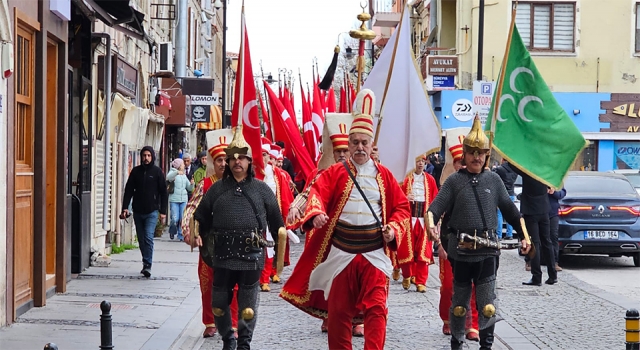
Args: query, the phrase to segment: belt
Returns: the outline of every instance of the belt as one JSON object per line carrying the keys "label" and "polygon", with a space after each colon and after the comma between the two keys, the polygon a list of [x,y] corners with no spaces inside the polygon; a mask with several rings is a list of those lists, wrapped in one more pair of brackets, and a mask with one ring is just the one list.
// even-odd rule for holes
{"label": "belt", "polygon": [[332,239],[332,244],[339,249],[352,254],[364,253],[379,249],[384,247],[381,228],[377,224],[362,226],[356,226],[347,224],[342,222],[337,222]]}
{"label": "belt", "polygon": [[412,217],[416,217],[419,218],[424,216],[425,210],[425,202],[415,201],[414,202],[410,202],[411,204],[411,209]]}

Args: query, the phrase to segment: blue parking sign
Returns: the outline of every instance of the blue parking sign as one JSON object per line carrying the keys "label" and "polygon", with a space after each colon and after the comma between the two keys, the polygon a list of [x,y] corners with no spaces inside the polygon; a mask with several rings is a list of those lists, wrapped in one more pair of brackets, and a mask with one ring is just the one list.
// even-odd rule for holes
{"label": "blue parking sign", "polygon": [[482,83],[481,86],[481,94],[486,95],[492,95],[492,84],[490,83]]}

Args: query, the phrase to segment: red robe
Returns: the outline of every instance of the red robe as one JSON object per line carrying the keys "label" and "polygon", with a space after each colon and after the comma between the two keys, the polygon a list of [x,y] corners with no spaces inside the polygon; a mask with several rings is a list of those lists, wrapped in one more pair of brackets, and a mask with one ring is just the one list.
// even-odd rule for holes
{"label": "red robe", "polygon": [[[433,263],[433,244],[431,240],[429,240],[426,227],[428,224],[426,221],[424,226],[417,222],[412,228],[411,242],[413,246],[413,255],[412,260],[423,262],[429,264]],[[434,177],[427,173],[424,173],[423,184],[425,190],[424,209],[420,216],[424,219],[427,209],[438,193],[438,189]],[[411,172],[404,180],[402,186],[403,192],[407,195],[411,195],[414,182],[414,177],[415,173]],[[404,261],[398,260],[399,264],[407,263],[409,261]],[[413,233],[414,228],[421,231]],[[419,237],[419,241],[414,240]]]}
{"label": "red robe", "polygon": [[[325,260],[331,248],[331,240],[335,226],[349,197],[352,190],[357,191],[342,163],[337,163],[325,170],[311,187],[307,206],[303,220],[305,226],[309,226],[313,218],[317,215],[326,213],[329,217],[328,223],[320,229],[311,229],[307,237],[307,244],[289,279],[283,287],[280,294],[282,298],[314,317],[326,319],[328,306],[322,290],[309,291],[309,280],[311,272],[321,263]],[[385,244],[385,251],[388,256],[391,250],[396,250],[400,259],[410,259],[411,253],[405,243],[410,230],[410,206],[408,200],[390,171],[385,167],[376,163],[378,173],[376,177],[381,192],[382,224],[391,226],[394,230],[396,236],[395,240]],[[350,159],[348,163],[352,172],[355,176],[357,172]],[[353,322],[362,321],[359,317]]]}
{"label": "red robe", "polygon": [[[276,190],[275,194],[277,202],[283,217],[285,223],[289,208],[293,200],[293,194],[290,185],[291,182],[289,174],[277,167],[273,166],[272,167],[274,174],[274,178],[276,185]],[[269,277],[275,275],[276,271],[273,258],[266,257],[265,266],[262,272],[260,284],[269,284]],[[289,254],[289,241],[287,238],[285,253],[284,265],[286,266],[290,265]],[[278,232],[271,232],[274,241],[278,239]]]}
{"label": "red robe", "polygon": [[[303,193],[309,189],[317,179],[316,176],[317,176],[322,173],[325,169],[321,169],[315,168],[306,180],[305,182],[305,186],[302,192],[300,193]],[[304,223],[303,219],[305,218],[303,217],[299,218],[301,219],[295,221],[289,225],[289,228],[293,230],[300,228],[300,226]],[[305,241],[305,247],[306,245],[306,241]]]}

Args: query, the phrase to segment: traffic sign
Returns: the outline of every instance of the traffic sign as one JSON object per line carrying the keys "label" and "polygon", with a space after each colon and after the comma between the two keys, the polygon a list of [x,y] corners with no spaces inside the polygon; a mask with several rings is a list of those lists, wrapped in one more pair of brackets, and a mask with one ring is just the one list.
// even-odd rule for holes
{"label": "traffic sign", "polygon": [[493,94],[495,87],[495,82],[478,81],[474,81],[473,86],[473,114],[478,113],[481,123],[484,127],[491,106]]}

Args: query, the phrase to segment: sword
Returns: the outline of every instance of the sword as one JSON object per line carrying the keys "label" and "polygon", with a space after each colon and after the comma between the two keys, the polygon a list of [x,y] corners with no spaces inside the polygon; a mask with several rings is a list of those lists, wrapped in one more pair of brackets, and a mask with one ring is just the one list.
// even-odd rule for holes
{"label": "sword", "polygon": [[467,243],[497,249],[502,249],[509,250],[521,248],[521,243],[507,243],[495,241],[490,240],[486,238],[477,236],[472,236],[468,234],[464,233],[460,233],[459,236],[460,243]]}
{"label": "sword", "polygon": [[277,240],[276,265],[276,274],[280,277],[284,266],[284,261],[287,239],[287,231],[285,227],[280,227],[278,231]]}

